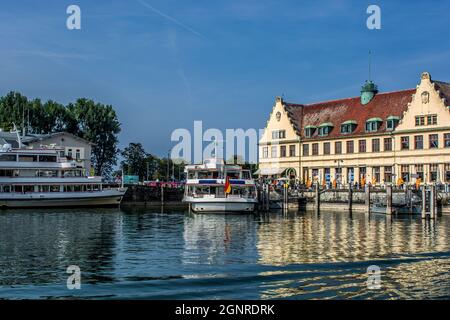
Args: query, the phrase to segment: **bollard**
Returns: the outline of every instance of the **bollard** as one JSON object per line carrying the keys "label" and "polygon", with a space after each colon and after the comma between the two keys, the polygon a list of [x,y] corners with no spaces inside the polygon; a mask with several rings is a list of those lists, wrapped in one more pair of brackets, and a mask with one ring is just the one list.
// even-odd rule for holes
{"label": "bollard", "polygon": [[161,185],[161,205],[165,204],[164,203],[164,187],[165,186]]}
{"label": "bollard", "polygon": [[392,213],[392,185],[387,185],[386,188],[386,213],[387,215],[391,215]]}
{"label": "bollard", "polygon": [[365,188],[365,201],[366,213],[369,213],[370,215],[370,185],[366,185]]}

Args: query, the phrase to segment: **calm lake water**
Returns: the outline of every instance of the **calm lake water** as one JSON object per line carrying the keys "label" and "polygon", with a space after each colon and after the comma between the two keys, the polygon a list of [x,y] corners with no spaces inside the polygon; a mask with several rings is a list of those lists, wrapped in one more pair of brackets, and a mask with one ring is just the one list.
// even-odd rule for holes
{"label": "calm lake water", "polygon": [[[383,215],[374,215],[339,213],[322,213],[319,217],[312,213],[279,213],[244,215],[194,215],[183,212],[160,213],[150,210],[128,212],[115,209],[0,211],[0,299],[48,298],[59,299],[76,298],[119,299],[339,299],[387,299],[391,298],[414,299],[450,299],[450,216],[440,217],[436,222],[422,221],[419,216],[388,219]],[[66,268],[70,265],[78,265],[81,269],[81,290],[68,290]],[[367,289],[367,268],[374,264],[381,268],[381,290]]]}

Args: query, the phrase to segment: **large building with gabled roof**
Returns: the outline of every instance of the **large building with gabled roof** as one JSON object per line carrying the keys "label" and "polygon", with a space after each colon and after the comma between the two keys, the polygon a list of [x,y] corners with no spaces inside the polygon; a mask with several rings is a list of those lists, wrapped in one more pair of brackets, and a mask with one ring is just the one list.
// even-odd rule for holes
{"label": "large building with gabled roof", "polygon": [[381,184],[402,182],[411,183],[421,182],[425,183],[440,182],[450,182],[450,83],[432,80],[430,73],[424,72],[416,88],[392,92],[380,93],[373,82],[367,81],[362,88],[360,96],[356,97],[310,104],[296,104],[285,102],[281,97],[277,97],[262,137],[259,142],[259,168],[258,173],[261,177],[274,178],[288,177],[302,182],[315,181],[330,183],[335,181],[345,184],[351,182]]}

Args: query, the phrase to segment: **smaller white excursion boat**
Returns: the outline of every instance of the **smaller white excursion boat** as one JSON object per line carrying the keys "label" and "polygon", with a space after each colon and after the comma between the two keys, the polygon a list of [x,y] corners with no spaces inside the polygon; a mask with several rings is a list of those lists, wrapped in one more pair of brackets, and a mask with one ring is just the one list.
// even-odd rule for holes
{"label": "smaller white excursion boat", "polygon": [[249,170],[243,170],[241,166],[237,165],[226,165],[222,159],[206,159],[202,165],[189,165],[185,167],[186,179],[185,192],[183,201],[189,203],[190,207],[193,212],[216,212],[220,213],[227,212],[253,212],[258,201],[257,196],[256,186]]}

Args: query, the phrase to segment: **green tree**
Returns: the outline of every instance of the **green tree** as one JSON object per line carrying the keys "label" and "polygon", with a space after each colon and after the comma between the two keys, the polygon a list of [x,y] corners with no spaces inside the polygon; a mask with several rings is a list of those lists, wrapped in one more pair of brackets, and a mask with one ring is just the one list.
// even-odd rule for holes
{"label": "green tree", "polygon": [[141,143],[130,143],[125,149],[121,151],[121,156],[125,159],[121,162],[121,166],[124,171],[124,174],[131,175],[139,175],[140,180],[144,180],[146,176],[147,168],[147,158],[148,156],[143,147]]}
{"label": "green tree", "polygon": [[118,143],[118,135],[121,131],[119,122],[116,114],[111,105],[105,105],[83,98],[77,100],[75,104],[70,105],[68,108],[74,120],[75,118],[78,125],[70,130],[78,131],[75,134],[93,143],[92,156],[92,162],[94,166],[96,174],[100,175],[109,176],[113,167],[117,163]]}

